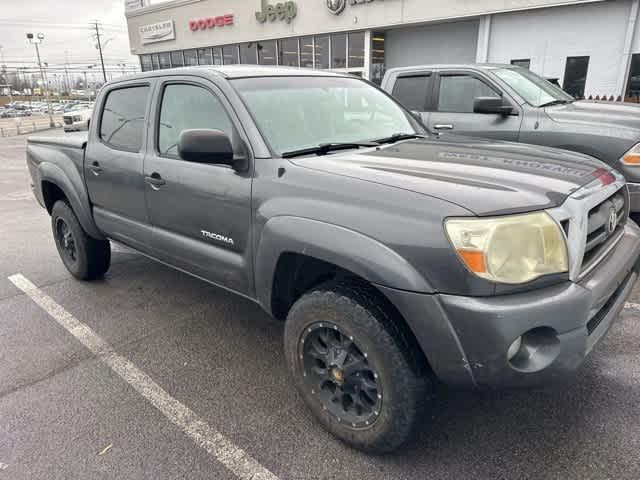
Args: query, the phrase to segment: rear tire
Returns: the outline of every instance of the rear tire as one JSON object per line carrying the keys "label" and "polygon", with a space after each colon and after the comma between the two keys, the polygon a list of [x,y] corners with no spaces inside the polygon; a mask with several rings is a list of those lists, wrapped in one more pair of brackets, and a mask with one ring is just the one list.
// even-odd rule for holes
{"label": "rear tire", "polygon": [[[424,358],[417,348],[411,334],[375,288],[363,282],[342,281],[325,283],[303,296],[291,307],[285,326],[285,346],[287,362],[297,388],[305,402],[325,429],[352,447],[369,453],[386,453],[397,449],[412,437],[426,408],[431,384],[424,364],[420,365]],[[357,361],[358,371],[354,370]]]}
{"label": "rear tire", "polygon": [[52,229],[57,249],[62,261],[69,272],[75,277],[81,280],[92,280],[102,277],[109,268],[111,257],[110,244],[108,240],[99,240],[89,236],[81,226],[75,214],[67,202],[60,200],[55,203],[52,209],[51,215]]}

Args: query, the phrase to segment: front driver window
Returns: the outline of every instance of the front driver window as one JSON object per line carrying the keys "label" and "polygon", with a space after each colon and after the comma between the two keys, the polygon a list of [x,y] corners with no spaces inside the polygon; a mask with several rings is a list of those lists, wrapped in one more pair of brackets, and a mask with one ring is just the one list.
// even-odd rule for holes
{"label": "front driver window", "polygon": [[438,99],[438,112],[461,113],[473,113],[474,109],[474,99],[478,97],[501,97],[498,93],[482,81],[474,77],[467,75],[442,75],[440,78],[440,85]]}
{"label": "front driver window", "polygon": [[199,86],[184,84],[172,84],[165,87],[162,100],[158,139],[158,150],[160,155],[177,156],[177,144],[180,133],[186,129],[198,129],[202,128],[222,130],[231,138],[232,134],[232,123],[220,101],[208,90]]}

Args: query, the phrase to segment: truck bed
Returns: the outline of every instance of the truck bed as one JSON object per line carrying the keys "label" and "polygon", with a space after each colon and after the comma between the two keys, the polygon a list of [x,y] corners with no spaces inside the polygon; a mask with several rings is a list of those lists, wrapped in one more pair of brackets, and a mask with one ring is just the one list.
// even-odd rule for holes
{"label": "truck bed", "polygon": [[64,135],[56,136],[37,135],[31,136],[27,139],[28,144],[43,144],[70,148],[83,149],[86,144],[88,136],[88,132],[78,132],[74,133],[68,133]]}

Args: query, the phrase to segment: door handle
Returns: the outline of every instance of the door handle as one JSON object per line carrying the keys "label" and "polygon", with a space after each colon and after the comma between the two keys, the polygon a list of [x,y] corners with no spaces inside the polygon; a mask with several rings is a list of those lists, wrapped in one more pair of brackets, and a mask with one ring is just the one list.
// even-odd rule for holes
{"label": "door handle", "polygon": [[150,185],[152,189],[156,190],[156,191],[160,189],[160,187],[166,184],[166,181],[161,177],[159,173],[155,172],[149,176],[145,176],[145,182],[149,184]]}
{"label": "door handle", "polygon": [[95,161],[90,165],[90,168],[92,172],[95,176],[99,176],[102,172],[103,174],[103,169],[100,167],[99,162]]}
{"label": "door handle", "polygon": [[435,124],[434,127],[434,129],[439,130],[453,130],[454,128],[455,127],[451,124]]}

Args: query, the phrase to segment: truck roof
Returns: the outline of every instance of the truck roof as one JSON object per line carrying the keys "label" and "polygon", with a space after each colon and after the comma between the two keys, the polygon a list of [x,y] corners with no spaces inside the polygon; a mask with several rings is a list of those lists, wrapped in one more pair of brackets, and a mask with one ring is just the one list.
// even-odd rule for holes
{"label": "truck roof", "polygon": [[411,71],[419,69],[435,69],[439,70],[444,69],[465,69],[486,70],[490,70],[498,68],[520,68],[510,64],[488,63],[468,63],[466,64],[432,64],[416,65],[403,67],[399,67],[387,69],[387,72],[391,71],[395,72],[402,71]]}
{"label": "truck roof", "polygon": [[215,75],[230,79],[237,78],[275,76],[327,76],[342,77],[350,75],[340,73],[295,67],[252,65],[205,65],[201,66],[194,66],[157,70],[119,77],[113,83],[120,81],[172,75],[197,75],[202,76],[211,75]]}

